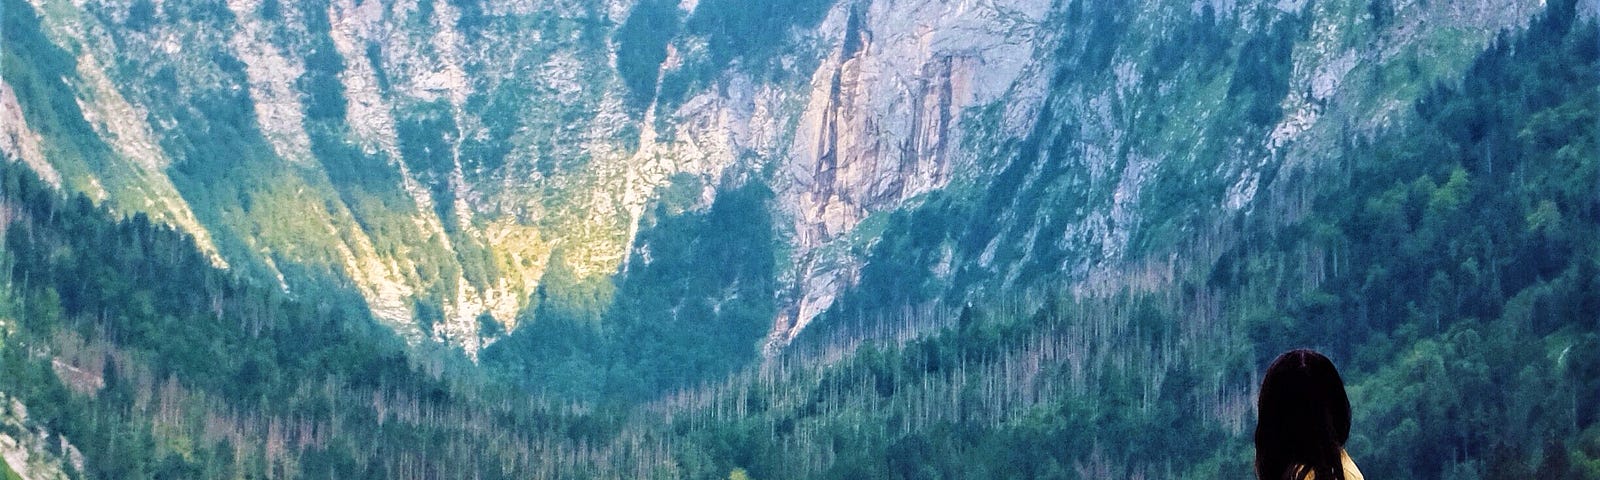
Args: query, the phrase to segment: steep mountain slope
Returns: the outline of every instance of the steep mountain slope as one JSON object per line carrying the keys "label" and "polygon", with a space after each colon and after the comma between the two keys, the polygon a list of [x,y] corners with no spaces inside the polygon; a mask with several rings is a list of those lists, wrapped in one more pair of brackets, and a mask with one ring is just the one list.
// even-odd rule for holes
{"label": "steep mountain slope", "polygon": [[993,276],[1006,286],[1036,269],[1080,278],[1122,278],[1126,261],[1196,233],[1213,207],[1244,211],[1282,167],[1309,164],[1343,133],[1381,129],[1430,80],[1454,71],[1496,31],[1521,24],[1535,9],[1533,3],[1283,2],[1274,5],[927,2],[768,2],[754,9],[720,3],[308,2],[12,2],[6,21],[40,24],[15,26],[5,82],[7,151],[50,180],[126,211],[140,211],[190,231],[221,265],[277,279],[290,292],[337,288],[359,292],[372,312],[412,341],[433,336],[472,353],[533,317],[542,302],[595,319],[607,310],[650,204],[679,177],[694,210],[707,208],[720,191],[755,180],[772,186],[778,242],[774,300],[767,345],[782,347],[860,278],[863,247],[874,242],[887,212],[949,184],[987,191],[991,232],[971,232],[949,277],[958,284]]}
{"label": "steep mountain slope", "polygon": [[[885,208],[948,177],[937,164],[908,172],[893,165],[934,156],[900,151],[896,135],[944,148],[945,124],[968,100],[964,85],[950,106],[950,71],[927,73],[931,83],[915,95],[847,99],[862,104],[838,106],[823,77],[807,85],[829,39],[807,31],[820,24],[836,41],[849,14],[825,3],[809,6],[805,17],[770,25],[787,34],[752,47],[709,29],[766,27],[764,17],[720,16],[722,7],[667,9],[668,22],[684,21],[687,33],[668,46],[666,84],[681,85],[667,107],[638,107],[612,70],[612,28],[629,18],[630,5],[484,5],[441,2],[233,2],[222,4],[141,1],[129,3],[44,2],[7,8],[18,18],[36,10],[49,43],[67,49],[67,58],[45,63],[28,47],[17,53],[67,84],[50,93],[79,99],[80,108],[32,108],[41,98],[21,98],[20,117],[42,118],[13,124],[14,153],[51,180],[180,225],[205,240],[214,236],[222,259],[301,289],[347,284],[360,291],[375,313],[409,336],[430,334],[477,351],[482,313],[509,328],[529,306],[551,258],[559,257],[582,282],[601,283],[619,270],[646,204],[674,172],[699,176],[708,200],[725,175],[794,170],[797,178],[781,175],[785,205],[808,201],[794,210],[799,256],[847,230],[866,210]],[[797,124],[822,129],[816,117],[841,115],[871,120],[904,103],[927,104],[913,126],[844,125],[844,152],[869,148],[850,143],[889,127],[885,167],[810,178],[830,168],[812,164],[831,155],[813,151],[789,161]],[[893,40],[908,58],[889,58],[881,68],[916,70],[944,50],[973,47],[964,44],[918,52],[906,37]],[[827,293],[798,293],[807,314],[826,306]],[[55,115],[86,119],[67,132],[40,123]],[[914,3],[893,8],[934,19],[946,12]],[[105,145],[82,152],[55,155],[68,142]],[[836,139],[813,130],[803,141],[809,149]],[[1027,62],[1026,30],[1012,48]],[[818,76],[838,76],[839,54]],[[43,138],[38,130],[87,139]],[[814,268],[808,260],[800,265],[801,278]]]}
{"label": "steep mountain slope", "polygon": [[459,478],[464,471],[476,478],[522,478],[590,468],[597,455],[629,455],[640,463],[611,471],[612,476],[640,477],[667,460],[667,451],[615,428],[619,419],[554,405],[481,382],[473,369],[435,356],[412,355],[361,311],[334,297],[286,297],[274,284],[243,279],[209,265],[190,237],[139,215],[117,222],[83,196],[65,197],[13,163],[0,166],[0,271],[0,401],[0,452],[31,478]]}
{"label": "steep mountain slope", "polygon": [[1349,449],[1369,475],[1393,478],[1594,478],[1600,475],[1600,360],[1594,312],[1600,311],[1597,2],[1140,2],[641,2],[637,4],[417,2],[4,2],[0,213],[0,441],[29,451],[28,471],[106,478],[180,477],[961,478],[1248,477],[1249,428],[1259,366],[1285,347],[1317,346],[1341,363],[1358,413]]}
{"label": "steep mountain slope", "polygon": [[[1453,76],[1498,29],[1517,24],[1529,10],[1512,4],[1478,8],[1378,2],[1316,2],[1230,11],[1198,6],[1188,14],[1137,16],[1115,6],[1085,4],[1068,8],[1061,20],[1068,30],[1083,33],[1060,40],[1049,95],[1028,131],[991,150],[990,175],[978,177],[970,188],[944,192],[888,223],[906,230],[935,224],[944,231],[886,237],[882,252],[923,251],[926,257],[869,262],[861,294],[872,302],[911,302],[1025,288],[1042,277],[1064,278],[1089,291],[1165,284],[1183,263],[1205,265],[1231,241],[1229,224],[1263,214],[1282,216],[1273,222],[1290,221],[1304,210],[1259,208],[1305,201],[1294,194],[1306,177],[1336,162],[1347,139],[1373,136],[1406,120],[1406,105],[1442,75]],[[1406,22],[1387,20],[1373,10],[1402,13]],[[1200,246],[1196,255],[1174,248]]]}

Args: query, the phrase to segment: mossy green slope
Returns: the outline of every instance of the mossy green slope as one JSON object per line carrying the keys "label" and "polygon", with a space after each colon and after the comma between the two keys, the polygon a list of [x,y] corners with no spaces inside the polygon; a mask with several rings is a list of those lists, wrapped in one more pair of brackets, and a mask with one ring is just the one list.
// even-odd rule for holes
{"label": "mossy green slope", "polygon": [[6,480],[22,480],[21,476],[14,471],[12,469],[5,461],[3,458],[0,458],[0,477],[2,477]]}

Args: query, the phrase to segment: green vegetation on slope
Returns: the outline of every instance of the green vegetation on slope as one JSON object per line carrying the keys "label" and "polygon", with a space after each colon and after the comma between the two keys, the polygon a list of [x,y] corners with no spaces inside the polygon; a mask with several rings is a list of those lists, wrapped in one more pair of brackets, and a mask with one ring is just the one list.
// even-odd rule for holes
{"label": "green vegetation on slope", "polygon": [[[1268,10],[1244,36],[1237,17],[1220,17],[1209,9],[1160,19],[1167,24],[1135,25],[1122,4],[1073,1],[1061,13],[1063,27],[1079,34],[1062,36],[1051,48],[1058,59],[1050,76],[1052,91],[1027,134],[1005,140],[985,175],[971,184],[931,194],[912,209],[891,214],[891,227],[869,253],[859,288],[848,291],[818,325],[828,325],[831,316],[854,317],[934,300],[958,305],[989,290],[1082,279],[1108,259],[1136,256],[1180,242],[1211,217],[1233,179],[1227,169],[1239,159],[1268,155],[1261,143],[1273,124],[1283,116],[1279,104],[1289,88],[1293,47],[1305,39],[1310,14]],[[1113,66],[1121,61],[1141,66],[1146,77],[1133,88],[1123,88]],[[971,123],[980,126],[1002,122],[997,111],[980,111]]]}
{"label": "green vegetation on slope", "polygon": [[705,36],[709,44],[711,63],[718,71],[738,59],[745,67],[759,72],[771,67],[769,63],[785,46],[792,29],[806,29],[817,25],[832,7],[836,0],[783,0],[756,2],[745,2],[738,0],[704,0],[699,3],[686,23],[687,30],[692,33]]}
{"label": "green vegetation on slope", "polygon": [[[67,438],[85,454],[85,478],[255,478],[264,476],[320,478],[435,478],[443,472],[474,472],[478,478],[521,478],[597,468],[586,448],[620,440],[617,417],[571,413],[529,400],[525,395],[482,386],[473,371],[443,352],[408,354],[392,332],[374,323],[359,301],[311,292],[290,298],[274,286],[243,280],[211,266],[188,237],[139,215],[116,222],[82,196],[63,198],[9,158],[0,167],[0,212],[4,212],[0,315],[18,326],[0,349],[0,389],[28,406],[31,420],[53,434]],[[634,443],[620,447],[649,468],[662,463],[660,450]]]}
{"label": "green vegetation on slope", "polygon": [[1471,66],[1459,84],[1436,87],[1416,105],[1417,121],[1364,145],[1352,146],[1337,172],[1339,187],[1317,192],[1308,218],[1284,230],[1253,235],[1219,264],[1212,277],[1231,297],[1251,340],[1267,353],[1294,345],[1321,345],[1344,360],[1361,412],[1351,450],[1370,450],[1364,472],[1387,478],[1459,478],[1466,472],[1492,478],[1562,478],[1567,460],[1592,462],[1600,451],[1569,449],[1566,442],[1596,434],[1600,393],[1600,341],[1594,312],[1600,312],[1600,185],[1600,55],[1595,23],[1576,17],[1572,2],[1557,2],[1515,40],[1500,39]]}
{"label": "green vegetation on slope", "polygon": [[[10,162],[1,169],[0,210],[5,216],[3,317],[20,321],[20,333],[0,348],[0,389],[25,401],[39,421],[85,450],[91,478],[227,477],[390,478],[441,476],[608,478],[1056,478],[1109,477],[1248,478],[1252,390],[1265,361],[1285,348],[1310,345],[1329,352],[1344,369],[1357,411],[1351,454],[1373,478],[1600,478],[1600,340],[1593,312],[1600,311],[1600,152],[1595,25],[1575,18],[1571,2],[1557,2],[1526,33],[1495,43],[1459,81],[1436,87],[1415,107],[1415,121],[1342,147],[1342,163],[1275,187],[1294,194],[1262,197],[1235,227],[1238,240],[1215,264],[1177,273],[1173,286],[1092,298],[1063,293],[1061,264],[1097,253],[1020,240],[1030,231],[1060,232],[1079,221],[1108,185],[1085,184],[1070,156],[1087,131],[1064,107],[1048,110],[988,191],[934,193],[914,211],[892,214],[855,291],[786,356],[700,388],[661,393],[716,379],[748,362],[774,309],[770,192],[757,183],[723,191],[707,211],[687,211],[672,195],[656,207],[620,280],[586,279],[555,261],[534,301],[537,317],[481,357],[520,386],[578,398],[657,398],[654,402],[574,414],[476,385],[472,374],[436,357],[407,355],[351,298],[284,293],[211,268],[185,237],[138,216],[116,223],[81,197],[63,201]],[[1275,103],[1294,23],[1275,23],[1245,45],[1218,44],[1195,60],[1176,60],[1176,76],[1231,68],[1235,76],[1215,91],[1228,100],[1219,143],[1262,128],[1278,115]],[[212,94],[193,101],[212,112],[179,122],[200,133],[172,145],[193,155],[264,150],[236,97]],[[194,183],[216,175],[248,186],[202,190],[227,208],[292,221],[288,191],[244,167],[197,161],[174,168]],[[437,139],[455,126],[418,114],[404,161],[438,170]],[[1156,222],[1181,217],[1211,186],[1184,186],[1180,175],[1153,187],[1172,210],[1154,212]],[[975,260],[993,243],[995,265],[1016,265],[1021,288],[984,297],[965,295],[1003,275]],[[1080,27],[1118,39],[1129,30],[1105,10],[1078,11]],[[1115,53],[1110,45],[1071,45],[1073,57],[1109,63]],[[1202,163],[1234,152],[1208,147],[1191,160]],[[916,305],[965,302],[977,304],[950,312]],[[1204,13],[1184,35],[1207,39]],[[952,281],[936,274],[952,258],[960,263]],[[1261,56],[1229,65],[1224,59],[1247,52]],[[383,195],[350,189],[343,199]]]}
{"label": "green vegetation on slope", "polygon": [[[1572,13],[1573,2],[1557,2],[1524,33],[1498,41],[1455,83],[1439,86],[1417,103],[1414,122],[1343,148],[1343,162],[1284,186],[1290,195],[1260,197],[1256,215],[1238,223],[1238,242],[1210,269],[1179,273],[1176,284],[1153,293],[1087,301],[1065,294],[1006,293],[1018,300],[971,307],[955,325],[935,326],[932,336],[888,348],[866,347],[822,374],[811,404],[793,405],[785,388],[732,387],[717,398],[750,398],[748,413],[703,430],[709,457],[759,477],[799,471],[816,478],[962,478],[1011,474],[1019,478],[1119,477],[1138,474],[1187,478],[1248,478],[1251,393],[1261,365],[1288,348],[1310,346],[1329,352],[1343,368],[1357,414],[1349,451],[1373,478],[1600,478],[1600,354],[1595,313],[1600,307],[1600,163],[1600,65],[1595,24]],[[862,275],[864,290],[843,299],[836,317],[807,334],[814,348],[827,349],[829,332],[897,330],[891,303],[938,300],[944,291],[932,270],[952,243],[957,251],[984,245],[996,232],[981,232],[978,242],[960,244],[961,235],[986,228],[963,202],[948,195],[933,195],[915,211],[895,215]],[[1020,193],[992,192],[978,207],[1036,202],[1024,183]],[[1056,161],[1046,157],[1016,176],[1045,177]],[[1021,143],[1022,151],[1049,149],[1038,133]],[[1285,226],[1271,222],[1297,210],[1306,213]],[[827,439],[833,448],[806,449],[807,439]],[[1307,198],[1308,204],[1270,204],[1276,198]],[[1044,211],[1073,211],[1075,204],[1045,205]]]}
{"label": "green vegetation on slope", "polygon": [[7,480],[22,480],[21,476],[14,471],[6,462],[3,458],[0,458],[0,478]]}
{"label": "green vegetation on slope", "polygon": [[[120,182],[138,182],[134,175],[118,176],[96,175],[106,169],[115,155],[86,120],[70,83],[77,76],[74,58],[51,42],[44,34],[30,4],[20,0],[5,0],[3,7],[4,48],[0,50],[0,71],[4,71],[4,80],[14,91],[22,115],[32,130],[40,134],[44,154],[61,176],[62,185],[75,191],[92,192],[137,192],[139,187]],[[129,197],[128,205],[139,208],[144,197]]]}
{"label": "green vegetation on slope", "polygon": [[666,59],[668,42],[678,33],[680,21],[678,2],[666,0],[645,0],[635,5],[626,20],[615,33],[617,71],[629,93],[629,104],[640,112],[654,100],[657,80],[662,62]]}
{"label": "green vegetation on slope", "polygon": [[[721,192],[706,212],[684,211],[684,206],[671,201],[658,202],[640,233],[636,251],[615,287],[615,296],[555,297],[553,291],[590,291],[594,286],[571,285],[576,279],[557,266],[546,273],[531,324],[485,350],[482,362],[517,383],[533,389],[594,399],[647,399],[667,391],[721,378],[754,360],[759,342],[775,314],[775,241],[770,210],[771,192],[763,185],[754,182]],[[674,184],[694,181],[680,176]]]}
{"label": "green vegetation on slope", "polygon": [[[675,2],[663,2],[663,7],[644,1],[633,12],[639,15],[644,7],[655,14],[639,18],[640,26],[648,19],[651,25],[671,29],[645,32],[625,26],[619,31],[618,70],[636,107],[642,108],[654,100],[659,112],[672,112],[696,92],[719,84],[724,72],[734,68],[764,80],[796,86],[807,80],[818,59],[806,53],[793,57],[797,62],[778,61],[784,56],[809,47],[803,42],[794,42],[819,24],[835,4],[835,0],[780,0],[753,2],[737,0],[706,0],[698,3],[693,12],[679,22]],[[666,53],[661,46],[669,43],[679,49],[681,64],[661,75],[659,86],[655,79]],[[673,127],[667,115],[658,115],[655,129],[670,137]],[[853,12],[849,29],[856,25],[858,12]],[[627,23],[634,24],[636,15],[630,15]]]}

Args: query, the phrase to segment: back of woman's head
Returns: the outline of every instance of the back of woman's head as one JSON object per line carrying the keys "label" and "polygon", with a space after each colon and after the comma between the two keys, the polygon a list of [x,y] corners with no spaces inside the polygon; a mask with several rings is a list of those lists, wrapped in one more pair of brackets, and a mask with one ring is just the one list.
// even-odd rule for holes
{"label": "back of woman's head", "polygon": [[1263,480],[1301,480],[1305,478],[1320,480],[1340,480],[1344,478],[1342,464],[1343,446],[1348,439],[1351,425],[1351,409],[1342,380],[1332,362],[1326,357],[1312,350],[1299,349],[1282,354],[1269,366],[1262,382],[1258,404],[1258,423],[1255,431],[1256,465],[1257,477]]}

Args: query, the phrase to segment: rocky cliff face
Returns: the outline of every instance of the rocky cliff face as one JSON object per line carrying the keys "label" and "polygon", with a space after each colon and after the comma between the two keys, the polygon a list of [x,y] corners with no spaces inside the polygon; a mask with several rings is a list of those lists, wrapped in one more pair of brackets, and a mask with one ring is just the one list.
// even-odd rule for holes
{"label": "rocky cliff face", "polygon": [[79,450],[66,439],[50,432],[41,426],[29,421],[26,407],[8,396],[0,395],[0,424],[8,432],[15,432],[16,437],[11,433],[0,433],[0,460],[21,478],[31,480],[65,480],[71,478],[65,473],[70,464],[75,472],[82,472],[84,459]]}
{"label": "rocky cliff face", "polygon": [[[0,147],[50,180],[130,212],[141,211],[191,232],[221,265],[267,275],[291,291],[345,287],[361,294],[374,314],[414,341],[431,336],[473,352],[528,317],[553,260],[590,285],[620,273],[648,206],[675,175],[699,178],[701,206],[709,205],[717,186],[758,178],[775,186],[788,250],[769,347],[780,348],[856,281],[874,233],[864,222],[954,184],[975,191],[1029,189],[1046,207],[1007,202],[969,268],[1015,284],[1031,261],[1084,279],[1114,278],[1139,233],[1165,216],[1152,206],[1150,184],[1185,180],[1215,192],[1216,203],[1194,207],[1247,213],[1283,166],[1313,164],[1339,134],[1398,122],[1419,81],[1453,71],[1499,29],[1517,26],[1537,9],[1536,2],[1283,2],[1262,6],[1217,2],[1154,2],[1109,6],[1079,2],[883,0],[834,3],[819,22],[775,33],[777,69],[742,64],[706,69],[709,39],[689,29],[669,40],[657,84],[676,74],[694,79],[682,99],[633,107],[617,74],[613,32],[635,9],[633,3],[393,0],[230,0],[222,4],[169,0],[31,0],[51,43],[72,59],[71,70],[56,72],[76,99],[76,113],[103,149],[68,148],[74,132],[49,125],[9,72],[0,90],[4,108]],[[1257,130],[1214,135],[1227,124],[1234,64],[1273,52],[1247,50],[1253,39],[1293,22],[1297,31],[1284,33],[1292,66],[1264,106],[1282,110]],[[1223,54],[1199,61],[1183,49],[1192,29],[1216,38]],[[695,14],[697,1],[677,5],[683,19]],[[587,294],[604,304],[604,288]]]}
{"label": "rocky cliff face", "polygon": [[775,324],[772,340],[781,345],[830,305],[839,292],[854,282],[860,260],[825,246],[847,236],[866,216],[898,207],[913,197],[945,186],[958,171],[971,171],[977,162],[970,149],[963,149],[969,107],[1005,102],[1006,106],[998,136],[1016,136],[1025,130],[1043,98],[1045,86],[1039,76],[1045,58],[1039,50],[1051,36],[1046,23],[1050,2],[1013,2],[1005,6],[981,2],[906,2],[877,2],[838,8],[820,30],[835,33],[824,40],[835,47],[812,76],[808,102],[798,121],[785,167],[785,202],[794,223],[796,254],[790,305]]}

